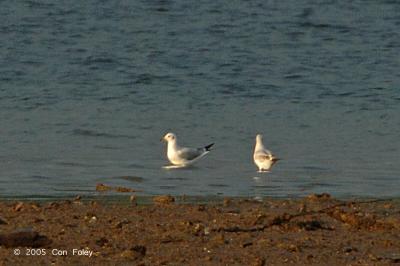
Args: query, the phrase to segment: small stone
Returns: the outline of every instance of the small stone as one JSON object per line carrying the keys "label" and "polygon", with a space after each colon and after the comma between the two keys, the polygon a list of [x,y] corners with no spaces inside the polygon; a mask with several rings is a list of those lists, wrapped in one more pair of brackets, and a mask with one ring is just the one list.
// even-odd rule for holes
{"label": "small stone", "polygon": [[123,251],[120,255],[121,257],[130,259],[134,260],[143,258],[145,256],[146,252],[146,248],[145,246],[137,245],[128,250]]}
{"label": "small stone", "polygon": [[372,260],[373,261],[377,261],[378,259],[378,257],[371,253],[369,253],[368,256],[368,258]]}
{"label": "small stone", "polygon": [[40,218],[35,218],[34,221],[34,223],[39,223],[44,222],[44,219]]}
{"label": "small stone", "polygon": [[101,239],[96,240],[96,244],[101,247],[104,247],[109,242],[107,238],[103,237],[99,238]]}
{"label": "small stone", "polygon": [[179,226],[188,227],[192,226],[192,222],[190,221],[179,221],[178,224]]}
{"label": "small stone", "polygon": [[17,212],[21,210],[22,210],[22,209],[24,205],[24,203],[22,202],[18,202],[14,208],[14,211],[18,211]]}
{"label": "small stone", "polygon": [[288,244],[282,242],[277,244],[278,247],[286,250],[292,252],[299,252],[301,251],[299,247],[298,246],[293,244]]}
{"label": "small stone", "polygon": [[265,214],[257,214],[256,218],[253,223],[253,225],[262,224],[267,217]]}
{"label": "small stone", "polygon": [[146,247],[141,245],[136,245],[134,246],[130,249],[136,252],[143,256],[147,255],[146,254]]}
{"label": "small stone", "polygon": [[136,191],[130,188],[122,187],[116,187],[115,190],[117,192],[121,192],[123,193],[128,192],[132,192]]}
{"label": "small stone", "polygon": [[175,202],[175,198],[169,195],[161,195],[163,196],[159,196],[153,197],[153,202],[157,204],[170,204],[174,202]]}
{"label": "small stone", "polygon": [[107,191],[112,189],[112,187],[106,185],[101,183],[97,184],[96,185],[96,191]]}
{"label": "small stone", "polygon": [[384,240],[383,244],[385,247],[389,247],[393,246],[393,242],[389,240]]}
{"label": "small stone", "polygon": [[226,207],[230,205],[231,203],[232,202],[230,198],[224,198],[223,202],[223,206]]}
{"label": "small stone", "polygon": [[51,204],[50,202],[46,208],[50,209],[57,208],[61,205],[60,204],[56,202],[51,202]]}
{"label": "small stone", "polygon": [[252,264],[252,266],[264,266],[265,264],[265,259],[263,258],[257,257]]}
{"label": "small stone", "polygon": [[92,216],[89,221],[89,223],[95,223],[97,221],[97,217],[96,216]]}
{"label": "small stone", "polygon": [[306,212],[307,207],[306,204],[302,203],[300,206],[298,211],[300,212],[298,213],[302,213]]}
{"label": "small stone", "polygon": [[234,215],[240,214],[240,209],[238,208],[226,208],[224,211],[224,212],[229,214]]}
{"label": "small stone", "polygon": [[134,259],[136,258],[135,255],[136,255],[134,251],[130,250],[126,250],[124,251],[119,255],[124,258]]}
{"label": "small stone", "polygon": [[350,246],[345,247],[343,248],[343,252],[348,253],[355,251],[355,252],[358,251],[357,248],[354,248]]}
{"label": "small stone", "polygon": [[217,245],[222,245],[228,243],[228,242],[225,238],[223,234],[219,234],[217,235],[214,237],[213,237],[211,241]]}
{"label": "small stone", "polygon": [[4,218],[0,217],[0,225],[4,224],[8,224],[8,223]]}
{"label": "small stone", "polygon": [[392,209],[393,208],[393,204],[389,203],[387,203],[382,206],[386,209]]}
{"label": "small stone", "polygon": [[301,221],[297,222],[297,226],[301,229],[303,229],[307,231],[312,231],[320,229],[324,229],[320,221],[316,220],[311,220],[307,221]]}
{"label": "small stone", "polygon": [[123,219],[123,220],[117,222],[114,226],[114,228],[121,228],[124,226],[122,225],[128,224],[131,222],[127,219]]}
{"label": "small stone", "polygon": [[288,250],[292,252],[300,252],[301,250],[299,247],[299,246],[292,244],[291,243],[288,247]]}
{"label": "small stone", "polygon": [[95,215],[91,213],[87,213],[84,217],[84,220],[89,222],[91,223],[97,221],[97,219],[96,215]]}
{"label": "small stone", "polygon": [[330,194],[326,193],[321,193],[323,194],[311,194],[307,196],[307,199],[314,201],[324,200],[328,200],[332,198],[331,197]]}
{"label": "small stone", "polygon": [[200,234],[204,233],[204,226],[202,224],[198,223],[194,226],[194,234],[197,235],[202,235]]}
{"label": "small stone", "polygon": [[243,243],[240,245],[244,248],[249,247],[247,246],[252,246],[253,244],[253,242],[251,241],[247,241]]}
{"label": "small stone", "polygon": [[270,239],[268,239],[262,238],[258,240],[257,243],[258,245],[271,246],[271,244],[272,240]]}
{"label": "small stone", "polygon": [[36,211],[40,211],[41,210],[39,205],[34,203],[32,204],[31,205],[32,209],[34,209]]}

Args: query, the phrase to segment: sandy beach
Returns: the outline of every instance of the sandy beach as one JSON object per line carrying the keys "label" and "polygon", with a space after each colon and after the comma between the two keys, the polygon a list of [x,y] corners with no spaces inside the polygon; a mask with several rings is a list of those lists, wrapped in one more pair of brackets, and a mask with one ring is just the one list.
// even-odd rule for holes
{"label": "sandy beach", "polygon": [[282,265],[286,264],[299,265],[392,265],[400,262],[400,205],[398,200],[373,200],[343,201],[335,199],[326,193],[293,200],[267,199],[260,201],[249,199],[224,198],[216,202],[204,204],[181,204],[178,199],[170,196],[153,197],[151,204],[137,204],[134,197],[123,202],[115,203],[87,200],[79,197],[75,199],[51,202],[14,202],[4,201],[0,203],[0,251],[1,265],[184,265]]}

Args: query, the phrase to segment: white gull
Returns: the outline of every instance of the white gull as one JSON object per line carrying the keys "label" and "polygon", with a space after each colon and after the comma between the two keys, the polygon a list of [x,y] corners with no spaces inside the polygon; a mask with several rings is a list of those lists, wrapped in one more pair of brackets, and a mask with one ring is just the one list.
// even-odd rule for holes
{"label": "white gull", "polygon": [[161,140],[168,142],[167,151],[167,156],[172,165],[163,167],[166,168],[176,168],[185,167],[191,165],[198,160],[210,152],[210,148],[215,144],[213,143],[208,145],[201,148],[196,148],[180,147],[177,142],[177,136],[173,133],[167,133]]}

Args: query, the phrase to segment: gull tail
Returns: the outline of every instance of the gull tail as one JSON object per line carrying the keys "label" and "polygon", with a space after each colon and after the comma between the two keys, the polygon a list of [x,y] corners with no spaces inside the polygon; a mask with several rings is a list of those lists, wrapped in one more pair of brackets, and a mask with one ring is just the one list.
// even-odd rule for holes
{"label": "gull tail", "polygon": [[212,146],[215,144],[213,143],[212,143],[208,145],[203,148],[207,151],[210,151]]}

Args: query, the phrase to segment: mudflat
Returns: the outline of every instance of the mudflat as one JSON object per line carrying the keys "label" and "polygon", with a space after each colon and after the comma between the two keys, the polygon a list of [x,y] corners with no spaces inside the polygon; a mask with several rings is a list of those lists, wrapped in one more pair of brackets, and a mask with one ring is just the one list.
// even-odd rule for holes
{"label": "mudflat", "polygon": [[0,265],[205,265],[356,265],[389,265],[400,264],[400,200],[337,200],[327,194],[313,195],[300,199],[267,199],[260,200],[227,198],[207,204],[194,203],[184,204],[177,202],[173,196],[154,196],[152,204],[136,204],[134,197],[124,203],[110,203],[80,199],[46,202],[0,202]]}

